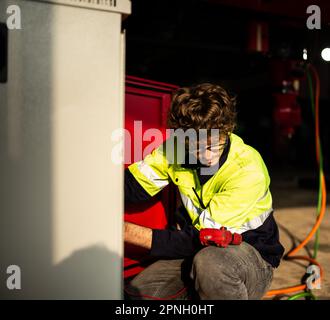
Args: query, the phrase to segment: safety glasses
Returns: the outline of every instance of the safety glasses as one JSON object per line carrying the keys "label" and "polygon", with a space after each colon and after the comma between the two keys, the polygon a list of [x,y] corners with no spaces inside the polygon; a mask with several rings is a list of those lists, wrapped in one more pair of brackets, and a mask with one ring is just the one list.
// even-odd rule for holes
{"label": "safety glasses", "polygon": [[194,154],[202,154],[206,152],[207,151],[209,151],[213,153],[219,153],[223,151],[227,145],[228,144],[228,140],[224,143],[219,143],[203,146],[196,148],[196,144],[198,143],[189,143],[187,144],[188,150],[189,153]]}

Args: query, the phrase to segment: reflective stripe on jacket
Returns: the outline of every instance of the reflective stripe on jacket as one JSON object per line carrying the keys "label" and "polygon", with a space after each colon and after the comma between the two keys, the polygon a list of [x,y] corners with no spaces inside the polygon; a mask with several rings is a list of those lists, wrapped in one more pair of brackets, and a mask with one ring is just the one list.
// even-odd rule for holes
{"label": "reflective stripe on jacket", "polygon": [[262,225],[272,211],[272,198],[269,189],[270,180],[267,169],[259,153],[253,148],[245,144],[242,139],[234,134],[230,134],[231,143],[229,153],[226,161],[216,173],[201,187],[196,170],[185,168],[177,164],[170,164],[166,155],[164,144],[157,148],[142,161],[130,165],[129,170],[144,189],[152,196],[156,194],[172,181],[178,187],[183,203],[187,210],[194,226],[199,230],[203,228],[217,228],[224,226],[234,232],[242,233],[246,231],[255,229]]}

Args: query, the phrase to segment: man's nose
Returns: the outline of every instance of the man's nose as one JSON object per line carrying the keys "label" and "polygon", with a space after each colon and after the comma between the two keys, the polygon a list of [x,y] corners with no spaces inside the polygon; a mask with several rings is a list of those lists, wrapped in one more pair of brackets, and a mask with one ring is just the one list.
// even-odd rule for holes
{"label": "man's nose", "polygon": [[203,154],[203,158],[208,160],[212,158],[212,152],[209,150],[205,150]]}

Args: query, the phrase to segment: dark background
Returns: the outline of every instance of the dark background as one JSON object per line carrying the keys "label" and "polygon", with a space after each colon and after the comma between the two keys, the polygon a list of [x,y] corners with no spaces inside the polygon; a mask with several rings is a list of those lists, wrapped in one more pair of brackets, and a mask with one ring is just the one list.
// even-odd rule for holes
{"label": "dark background", "polygon": [[[329,166],[329,95],[330,89],[329,78],[330,64],[321,59],[320,53],[323,48],[330,45],[330,1],[303,1],[261,0],[237,1],[215,0],[183,0],[179,1],[161,0],[132,0],[132,13],[123,23],[123,27],[126,31],[126,74],[182,86],[186,86],[202,82],[212,82],[222,85],[238,98],[238,126],[235,132],[243,137],[244,141],[257,149],[263,156],[271,171],[294,170],[299,171],[302,179],[304,174],[310,172],[316,175],[316,169],[314,135],[314,123],[306,79],[301,79],[299,94],[297,100],[301,108],[302,122],[292,137],[284,140],[281,148],[276,147],[274,140],[278,133],[274,125],[273,113],[274,103],[272,94],[279,90],[274,83],[271,72],[274,60],[302,62],[302,52],[305,47],[308,51],[308,60],[317,68],[321,81],[320,118],[321,122],[321,135],[326,174]],[[248,27],[251,21],[267,22],[269,49],[264,53],[248,51]],[[321,11],[321,30],[309,30],[306,26],[307,17],[306,8],[312,4],[320,5]]]}

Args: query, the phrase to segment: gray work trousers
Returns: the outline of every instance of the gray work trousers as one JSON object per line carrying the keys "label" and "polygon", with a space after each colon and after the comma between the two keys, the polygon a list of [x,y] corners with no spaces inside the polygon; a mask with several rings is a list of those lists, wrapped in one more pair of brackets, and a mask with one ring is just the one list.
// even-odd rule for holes
{"label": "gray work trousers", "polygon": [[273,267],[261,257],[257,250],[247,243],[243,242],[240,246],[231,245],[226,248],[221,248],[213,246],[209,246],[202,249],[192,259],[159,260],[150,265],[135,277],[126,288],[126,293],[128,293],[130,299],[164,299],[185,300],[189,299],[216,300],[234,300],[261,299],[270,287],[273,275]]}

